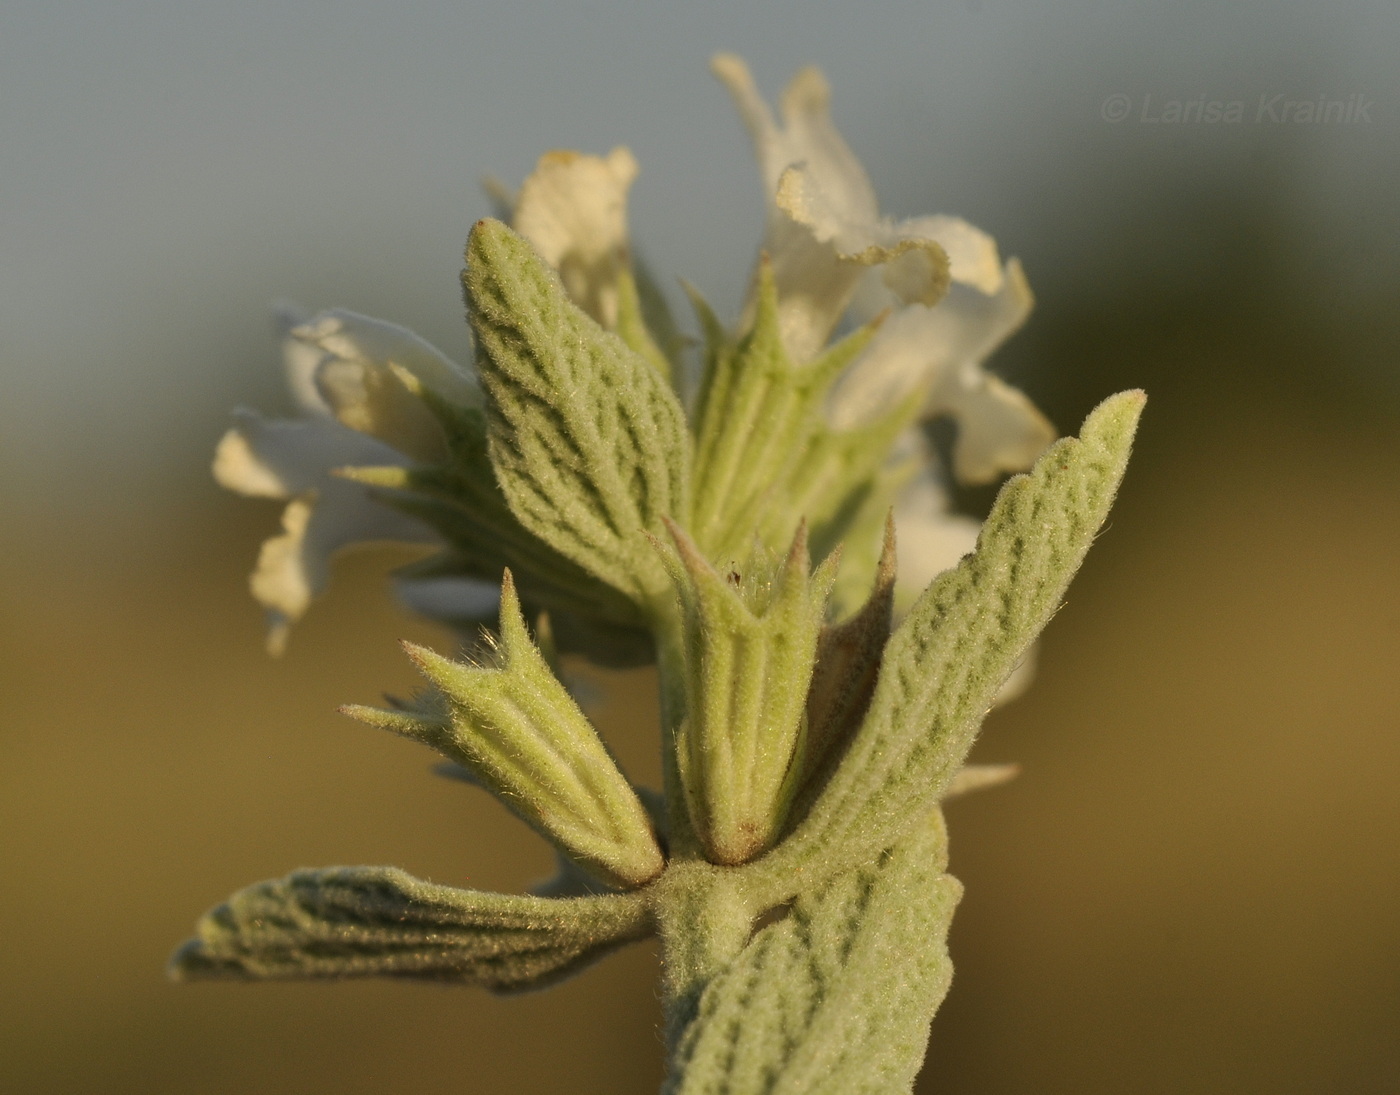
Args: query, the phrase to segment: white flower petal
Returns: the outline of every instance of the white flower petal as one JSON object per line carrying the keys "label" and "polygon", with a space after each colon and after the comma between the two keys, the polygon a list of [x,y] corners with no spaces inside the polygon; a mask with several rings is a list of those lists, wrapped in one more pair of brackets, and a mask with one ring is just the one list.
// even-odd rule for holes
{"label": "white flower petal", "polygon": [[483,398],[473,375],[462,369],[427,342],[405,328],[346,311],[328,311],[291,330],[292,340],[321,356],[313,374],[316,388],[325,405],[340,423],[360,433],[375,437],[412,459],[424,463],[440,462],[447,457],[447,442],[441,426],[416,393],[424,387],[455,402],[479,407]]}
{"label": "white flower petal", "polygon": [[864,170],[830,119],[828,86],[818,69],[804,69],[790,82],[781,99],[781,128],[758,92],[742,59],[722,54],[712,61],[712,69],[727,87],[751,135],[764,182],[769,216],[763,248],[771,261],[779,298],[780,324],[785,347],[796,360],[807,360],[820,350],[839,323],[860,280],[863,267],[880,265],[887,285],[901,300],[934,304],[948,288],[948,260],[938,242],[917,230],[880,217],[874,191]]}
{"label": "white flower petal", "polygon": [[808,354],[823,345],[846,308],[867,267],[879,267],[882,281],[900,303],[936,304],[947,291],[949,283],[949,259],[937,241],[904,229],[914,221],[899,226],[886,221],[850,219],[849,211],[830,198],[806,164],[788,167],[780,177],[776,200],[779,210],[808,232],[817,243],[830,247],[813,250],[783,223],[770,224],[769,235],[780,297],[780,310],[800,300],[807,311],[822,318],[813,324],[809,338],[815,341]]}
{"label": "white flower petal", "polygon": [[609,330],[617,325],[618,278],[628,263],[627,194],[639,168],[628,149],[618,146],[606,158],[569,151],[553,151],[541,157],[534,172],[524,181],[514,209],[513,225],[557,271],[571,299]]}
{"label": "white flower petal", "polygon": [[934,407],[937,412],[947,412],[957,421],[958,428],[953,448],[953,472],[962,483],[977,484],[992,482],[1003,474],[1028,469],[1057,436],[1054,427],[1024,394],[972,363],[959,368],[939,389]]}
{"label": "white flower petal", "polygon": [[291,624],[304,613],[316,588],[323,587],[327,579],[324,561],[306,559],[304,549],[306,533],[313,512],[314,495],[292,500],[282,513],[282,534],[268,539],[261,545],[257,564],[249,582],[252,595],[264,608],[268,626],[267,645],[269,652],[278,657],[285,651]]}
{"label": "white flower petal", "polygon": [[928,215],[899,221],[895,227],[900,236],[928,239],[936,242],[946,252],[950,266],[949,271],[952,281],[972,287],[987,295],[993,295],[1000,291],[1004,280],[1004,272],[995,240],[988,234],[960,218],[943,215]]}
{"label": "white flower petal", "polygon": [[[831,242],[819,239],[809,227],[780,212],[769,224],[763,248],[769,259],[779,300],[778,307],[779,327],[783,345],[794,360],[803,362],[815,355],[825,344],[845,310],[862,272],[862,267],[842,259]],[[750,314],[754,303],[751,298],[747,308]],[[744,324],[750,323],[750,315],[745,314]]]}
{"label": "white flower petal", "polygon": [[242,407],[234,412],[235,424],[218,443],[213,468],[214,479],[226,488],[250,496],[287,498],[321,486],[333,467],[405,463],[402,456],[381,442],[346,428],[328,417],[270,421],[254,411]]}
{"label": "white flower petal", "polygon": [[[852,219],[849,211],[825,191],[808,165],[800,164],[787,168],[780,177],[776,199],[777,206],[798,224],[808,228],[816,241],[831,244],[840,260],[865,267],[889,264],[883,272],[886,282],[902,301],[934,304],[943,296],[949,282],[949,261],[940,243],[907,227],[921,222],[909,221],[897,225],[882,220]],[[847,269],[848,277],[855,279],[862,271]]]}
{"label": "white flower petal", "polygon": [[290,626],[302,617],[315,596],[323,591],[328,581],[331,557],[343,549],[380,543],[438,543],[436,535],[415,520],[373,500],[360,484],[328,477],[320,490],[307,492],[291,500],[282,514],[282,533],[265,541],[249,583],[253,595],[266,610],[269,625],[268,648],[274,655],[284,650]]}
{"label": "white flower petal", "polygon": [[895,608],[902,614],[939,574],[956,565],[963,556],[974,550],[981,524],[972,518],[950,513],[947,494],[939,478],[936,462],[930,452],[923,461],[920,470],[901,491],[895,503],[894,512],[898,541],[898,567]]}
{"label": "white flower petal", "polygon": [[830,91],[825,78],[817,68],[805,68],[796,75],[785,90],[780,103],[784,126],[779,129],[766,102],[758,92],[745,62],[733,54],[717,54],[711,61],[712,71],[727,88],[751,137],[763,177],[771,213],[776,207],[774,203],[780,178],[787,167],[805,163],[817,184],[854,221],[872,222],[878,218],[878,206],[874,191],[864,169],[831,121],[829,109]]}
{"label": "white flower petal", "polygon": [[311,315],[307,310],[292,302],[282,301],[274,305],[274,327],[282,354],[284,375],[290,391],[298,407],[304,414],[315,417],[325,417],[331,414],[316,387],[315,374],[323,356],[318,349],[292,338],[292,330],[310,320]]}
{"label": "white flower petal", "polygon": [[961,482],[985,483],[1005,472],[1026,469],[1055,438],[1054,428],[1023,394],[982,369],[982,361],[1025,320],[1034,301],[1018,261],[1006,263],[998,292],[990,296],[964,284],[955,284],[946,298],[934,307],[908,306],[888,318],[865,351],[835,384],[827,408],[828,418],[836,428],[849,428],[868,422],[915,390],[926,389],[925,416],[951,415],[959,425],[954,451],[954,472]]}
{"label": "white flower petal", "polygon": [[380,365],[394,364],[404,368],[426,387],[453,401],[479,405],[483,399],[474,372],[458,365],[431,344],[407,328],[346,310],[334,309],[322,313],[292,329],[292,336],[319,349],[325,354],[344,360],[361,360]]}
{"label": "white flower petal", "polygon": [[424,460],[442,454],[445,444],[441,429],[415,393],[427,387],[452,400],[479,405],[482,397],[473,375],[460,369],[429,344],[404,328],[344,311],[325,312],[309,320],[303,312],[288,306],[279,309],[286,377],[304,418],[272,421],[246,408],[235,412],[235,423],[217,446],[213,470],[219,484],[244,494],[290,500],[282,515],[282,533],[265,541],[249,585],[268,615],[270,648],[275,654],[285,646],[290,625],[300,618],[328,580],[331,556],[349,546],[379,542],[440,543],[438,536],[423,524],[375,500],[364,485],[334,474],[341,467],[405,466],[412,459]]}
{"label": "white flower petal", "polygon": [[[290,493],[284,478],[258,454],[255,438],[249,429],[237,426],[228,430],[218,442],[212,468],[213,477],[221,486],[246,496],[274,498],[285,498]],[[255,419],[255,412],[245,411],[245,415]]]}
{"label": "white flower petal", "polygon": [[965,765],[957,771],[949,783],[942,797],[944,801],[983,789],[994,787],[1014,779],[1020,772],[1020,765],[1012,764]]}

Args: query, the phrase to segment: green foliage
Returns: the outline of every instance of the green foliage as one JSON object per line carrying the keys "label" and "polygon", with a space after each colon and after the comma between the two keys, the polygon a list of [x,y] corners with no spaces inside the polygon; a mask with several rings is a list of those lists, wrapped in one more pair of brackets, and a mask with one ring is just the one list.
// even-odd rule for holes
{"label": "green foliage", "polygon": [[[669,382],[673,380],[673,362],[650,332],[645,315],[645,308],[638,283],[631,270],[624,267],[617,276],[618,308],[616,332],[626,345],[650,364],[662,378]],[[664,308],[664,299],[657,294],[650,299]]]}
{"label": "green foliage", "polygon": [[440,463],[345,469],[340,474],[381,490],[387,503],[437,529],[449,546],[445,552],[413,569],[420,577],[435,574],[463,576],[495,582],[509,566],[524,600],[534,606],[548,605],[556,612],[568,612],[603,625],[636,628],[644,619],[633,600],[528,530],[512,511],[500,487],[488,453],[488,427],[485,413],[477,407],[454,404],[426,390],[421,398],[442,427],[447,441],[447,458]]}
{"label": "green foliage", "polygon": [[539,988],[558,981],[624,943],[653,931],[645,902],[633,894],[560,899],[492,894],[431,884],[389,867],[349,867],[298,871],[285,878],[248,886],[200,920],[196,936],[171,959],[171,975],[179,980],[333,978],[381,976],[449,981],[505,992]]}
{"label": "green foliage", "polygon": [[945,937],[962,887],[946,873],[946,835],[936,810],[903,842],[871,864],[840,874],[821,886],[801,893],[782,917],[757,932],[734,961],[710,981],[699,1000],[697,1014],[678,1042],[666,1091],[672,1095],[850,1095],[907,1092],[922,1061],[930,1020],[952,981]]}
{"label": "green foliage", "polygon": [[642,607],[649,607],[665,581],[658,558],[645,539],[645,532],[661,533],[663,516],[686,517],[689,512],[690,442],[681,405],[658,371],[617,336],[604,330],[568,299],[556,275],[519,236],[498,221],[478,222],[469,239],[464,283],[479,347],[478,367],[488,398],[490,460],[511,511],[535,536]]}
{"label": "green foliage", "polygon": [[[833,380],[871,345],[872,324],[801,365],[785,349],[779,286],[766,259],[760,266],[747,331],[733,338],[695,295],[706,351],[691,436],[676,390],[679,341],[653,285],[619,274],[616,334],[606,331],[575,304],[527,240],[490,219],[472,230],[464,279],[484,398],[461,376],[456,394],[400,367],[340,369],[341,420],[398,446],[408,465],[336,469],[441,533],[446,547],[415,571],[502,581],[499,627],[455,660],[409,644],[406,648],[433,686],[409,705],[343,708],[357,719],[431,745],[454,763],[448,771],[485,789],[556,846],[560,869],[530,897],[445,888],[378,866],[306,871],[244,889],[207,915],[171,965],[176,978],[408,977],[454,981],[506,992],[549,984],[626,941],[661,934],[671,1095],[811,1095],[909,1091],[951,973],[945,936],[962,888],[949,874],[941,800],[1010,777],[1014,767],[964,768],[973,739],[996,694],[1052,615],[1106,516],[1124,472],[1144,395],[1113,396],[999,495],[973,553],[935,580],[891,634],[897,573],[892,498],[912,468],[890,458],[896,436],[918,416],[928,385],[843,431],[825,417]],[[658,655],[665,799],[634,789],[556,673],[555,647],[632,665]],[[846,262],[813,236],[807,258]],[[798,107],[825,103],[810,79]],[[847,286],[852,272],[839,267],[827,282]]]}
{"label": "green foliage", "polygon": [[769,869],[778,874],[803,868],[826,874],[844,865],[868,861],[896,840],[911,818],[932,809],[961,765],[995,694],[1059,606],[1062,595],[1106,517],[1122,477],[1145,396],[1133,390],[1110,398],[1088,415],[1079,439],[1063,438],[1042,456],[1030,474],[1014,478],[1004,486],[980,534],[977,551],[938,577],[917,602],[884,651],[879,679],[863,724],[815,805],[794,834],[770,855]]}
{"label": "green foliage", "polygon": [[838,759],[864,717],[877,679],[883,654],[891,630],[896,573],[894,518],[887,514],[882,550],[876,569],[875,585],[863,607],[844,622],[823,627],[818,637],[816,666],[806,700],[807,736],[800,778],[808,788],[822,786],[833,762]]}
{"label": "green foliage", "polygon": [[606,881],[623,886],[639,886],[659,874],[664,863],[646,810],[580,709],[529,637],[508,570],[503,585],[496,666],[482,667],[455,661],[406,643],[409,654],[445,699],[445,716],[436,719],[416,713],[347,706],[341,710],[368,723],[427,743],[463,766],[523,820]]}

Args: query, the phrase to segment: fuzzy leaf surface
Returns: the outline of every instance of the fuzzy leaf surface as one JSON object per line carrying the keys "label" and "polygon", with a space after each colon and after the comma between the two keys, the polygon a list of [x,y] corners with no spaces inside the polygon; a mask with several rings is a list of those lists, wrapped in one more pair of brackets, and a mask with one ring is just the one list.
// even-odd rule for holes
{"label": "fuzzy leaf surface", "polygon": [[435,528],[451,546],[447,552],[415,569],[437,576],[464,576],[498,582],[504,567],[511,567],[523,598],[530,604],[555,611],[567,611],[604,625],[636,628],[643,618],[633,600],[542,540],[520,522],[501,489],[489,457],[487,416],[480,408],[454,404],[426,392],[423,399],[447,438],[448,458],[440,463],[398,467],[348,469],[343,474],[382,490],[386,502]]}
{"label": "fuzzy leaf surface", "polygon": [[1107,399],[1086,418],[1080,437],[1062,439],[1043,455],[1029,474],[1015,477],[1004,486],[980,534],[976,551],[926,589],[886,646],[875,691],[861,727],[811,811],[788,840],[753,866],[779,879],[799,869],[868,861],[895,842],[909,819],[932,809],[961,765],[997,691],[1060,605],[1062,596],[1107,515],[1123,475],[1145,396],[1134,390]]}
{"label": "fuzzy leaf surface", "polygon": [[196,936],[173,956],[169,973],[178,980],[340,978],[382,976],[457,982],[505,992],[542,987],[560,980],[618,946],[651,933],[646,903],[631,894],[555,899],[486,893],[432,884],[390,867],[340,867],[302,871],[243,889],[200,919]]}
{"label": "fuzzy leaf surface", "polygon": [[483,220],[474,227],[468,245],[464,283],[481,354],[478,364],[490,411],[489,452],[499,485],[513,513],[536,537],[643,607],[665,583],[659,561],[644,537],[646,532],[660,533],[664,516],[689,516],[690,440],[683,411],[663,376],[619,337],[603,329],[569,300],[555,274],[523,239],[498,221]]}
{"label": "fuzzy leaf surface", "polygon": [[936,811],[900,844],[873,863],[838,874],[814,893],[799,895],[785,917],[759,931],[735,962],[709,984],[700,998],[698,1015],[680,1039],[668,1090],[671,1095],[886,1095],[909,1091],[923,1059],[931,1019],[947,991],[953,973],[946,947],[947,931],[962,887],[946,873],[946,833]]}
{"label": "fuzzy leaf surface", "polygon": [[513,812],[574,859],[612,885],[639,886],[661,873],[664,863],[648,813],[594,729],[529,636],[508,570],[503,581],[497,666],[478,666],[448,659],[422,647],[406,646],[411,657],[442,694],[444,713],[440,718],[347,705],[342,711],[365,722],[428,744],[463,766]]}

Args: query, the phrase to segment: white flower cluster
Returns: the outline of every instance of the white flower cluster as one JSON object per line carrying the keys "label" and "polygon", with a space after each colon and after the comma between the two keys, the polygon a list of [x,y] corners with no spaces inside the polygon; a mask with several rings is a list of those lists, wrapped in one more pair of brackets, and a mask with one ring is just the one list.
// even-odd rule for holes
{"label": "white flower cluster", "polygon": [[[712,63],[751,134],[762,177],[768,213],[764,244],[777,287],[783,343],[796,362],[814,357],[841,323],[886,315],[876,334],[835,385],[825,411],[832,427],[846,428],[870,421],[897,402],[921,390],[925,417],[949,416],[958,424],[951,471],[960,481],[979,484],[1028,467],[1054,439],[1054,429],[1023,394],[984,370],[985,359],[1024,321],[1033,300],[1018,262],[1000,260],[994,240],[960,219],[938,215],[898,221],[881,215],[868,176],[830,120],[828,84],[816,69],[802,70],[786,88],[775,119],[741,59],[723,54]],[[284,499],[283,532],[265,542],[250,584],[269,616],[269,647],[282,649],[288,630],[327,583],[330,556],[344,547],[370,542],[436,543],[435,531],[373,499],[367,486],[335,474],[346,466],[405,466],[439,459],[446,443],[440,426],[413,393],[423,387],[461,402],[479,405],[482,397],[471,372],[405,329],[341,310],[307,317],[288,310],[282,318],[286,376],[302,417],[272,422],[245,409],[218,446],[213,472],[221,484],[243,494]],[[606,329],[617,326],[622,278],[630,262],[625,200],[638,168],[630,152],[621,147],[602,157],[556,151],[545,155],[511,202],[511,224],[557,270],[570,297]],[[903,455],[920,454],[921,470],[907,483],[897,503],[901,585],[920,590],[975,545],[977,522],[950,514],[940,467],[917,427],[898,445]],[[439,578],[400,582],[400,593],[411,606],[435,618],[461,618],[489,614],[498,589],[467,579]]]}

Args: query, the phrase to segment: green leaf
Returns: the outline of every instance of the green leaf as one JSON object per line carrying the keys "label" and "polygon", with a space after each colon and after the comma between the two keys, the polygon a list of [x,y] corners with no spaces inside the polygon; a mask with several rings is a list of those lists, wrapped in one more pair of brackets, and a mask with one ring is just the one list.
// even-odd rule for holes
{"label": "green leaf", "polygon": [[799,895],[786,915],[758,932],[736,960],[709,983],[700,997],[697,1015],[679,1038],[666,1091],[672,1095],[886,1095],[909,1091],[922,1061],[931,1020],[950,984],[952,969],[946,948],[948,927],[962,888],[946,873],[946,834],[936,811],[905,840],[871,864],[838,874],[815,892]]}
{"label": "green leaf", "polygon": [[804,708],[827,598],[838,560],[833,555],[812,575],[804,527],[800,527],[785,560],[769,559],[761,546],[739,570],[716,573],[684,530],[669,526],[676,550],[665,555],[680,602],[687,718],[677,730],[677,759],[693,826],[712,862],[731,865],[748,861],[766,849],[782,827],[800,776],[805,721]]}
{"label": "green leaf", "polygon": [[939,577],[924,593],[886,646],[876,688],[863,724],[818,800],[790,838],[753,867],[779,880],[798,870],[868,861],[894,842],[911,816],[920,816],[937,802],[962,764],[994,695],[1060,605],[1062,595],[1105,519],[1123,475],[1145,396],[1132,390],[1107,399],[1087,417],[1079,439],[1064,438],[1043,455],[1030,474],[1015,477],[1004,486],[982,530],[976,552]]}
{"label": "green leaf", "polygon": [[425,392],[423,398],[447,434],[449,454],[446,463],[405,467],[353,468],[340,473],[380,490],[383,501],[435,528],[452,547],[431,564],[435,576],[454,575],[498,582],[504,567],[511,567],[523,599],[532,606],[573,613],[602,625],[640,631],[643,615],[626,594],[609,585],[527,529],[512,512],[488,455],[488,428],[485,414],[477,408],[453,404]]}
{"label": "green leaf", "polygon": [[407,643],[408,653],[446,699],[444,716],[434,718],[410,711],[384,711],[351,705],[341,710],[365,722],[428,744],[467,768],[514,813],[580,863],[613,885],[639,887],[659,874],[665,865],[647,811],[589,722],[529,637],[509,570],[503,583],[497,667],[483,667],[457,662]]}
{"label": "green leaf", "polygon": [[[820,558],[840,544],[864,538],[866,551],[857,551],[844,565],[845,582],[855,583],[862,593],[874,576],[884,520],[900,488],[918,466],[913,460],[890,461],[891,450],[901,433],[918,417],[923,392],[917,392],[889,409],[884,415],[864,426],[835,431],[818,415],[809,436],[793,457],[788,473],[771,494],[784,499],[791,511],[802,513],[810,523],[814,556]],[[777,509],[770,508],[757,515],[761,535],[766,539],[781,534],[786,523]]]}
{"label": "green leaf", "polygon": [[475,225],[468,244],[464,282],[480,351],[479,372],[488,395],[490,456],[502,493],[521,524],[557,551],[646,610],[666,581],[659,560],[646,541],[646,532],[661,533],[663,516],[689,517],[690,441],[681,407],[662,376],[618,336],[604,330],[568,300],[557,277],[524,240],[498,221],[484,220]]}
{"label": "green leaf", "polygon": [[492,894],[432,884],[390,867],[343,867],[301,871],[243,889],[200,919],[196,937],[174,954],[169,971],[176,980],[332,978],[382,976],[450,981],[506,992],[543,987],[562,979],[620,945],[649,935],[653,929],[644,900],[632,894],[559,899]]}
{"label": "green leaf", "polygon": [[[599,882],[595,874],[585,871],[574,859],[555,848],[555,873],[530,887],[529,893],[545,897],[574,897],[609,892],[609,888]],[[646,809],[660,840],[664,843],[666,832],[666,805],[662,793],[639,785],[634,790]],[[455,766],[467,777],[468,781],[474,782],[465,769]]]}
{"label": "green leaf", "polygon": [[669,367],[666,371],[684,404],[685,394],[683,386],[687,379],[682,364],[682,357],[689,341],[676,322],[665,294],[646,262],[634,251],[631,270],[636,286],[640,313],[650,338],[668,360]]}

